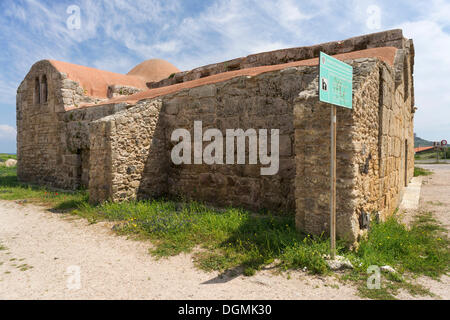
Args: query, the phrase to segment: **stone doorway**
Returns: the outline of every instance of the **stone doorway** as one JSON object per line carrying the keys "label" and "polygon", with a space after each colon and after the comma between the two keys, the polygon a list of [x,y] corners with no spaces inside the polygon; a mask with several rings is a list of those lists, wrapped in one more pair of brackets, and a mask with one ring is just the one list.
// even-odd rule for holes
{"label": "stone doorway", "polygon": [[77,152],[78,159],[77,164],[77,171],[76,169],[77,175],[76,177],[78,188],[88,188],[89,180],[89,158],[90,154],[89,149],[78,149]]}

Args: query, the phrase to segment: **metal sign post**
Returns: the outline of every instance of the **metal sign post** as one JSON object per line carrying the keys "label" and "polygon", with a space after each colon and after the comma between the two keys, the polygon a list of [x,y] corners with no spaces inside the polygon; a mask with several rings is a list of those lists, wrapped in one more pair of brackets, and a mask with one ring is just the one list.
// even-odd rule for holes
{"label": "metal sign post", "polygon": [[331,259],[335,259],[336,249],[336,108],[333,104],[331,107],[331,152],[330,171],[330,175],[331,179],[330,184],[331,189],[330,191],[331,195],[330,200],[330,226],[331,248]]}
{"label": "metal sign post", "polygon": [[335,259],[336,253],[336,129],[337,125],[336,112],[336,105],[352,109],[352,91],[353,69],[350,65],[344,63],[320,51],[319,64],[319,99],[320,101],[332,104],[331,109],[331,138],[330,177],[330,229],[331,259]]}
{"label": "metal sign post", "polygon": [[436,163],[439,163],[439,142],[434,142],[434,149],[436,153]]}
{"label": "metal sign post", "polygon": [[447,140],[442,140],[441,143],[441,145],[443,149],[444,153],[444,158],[446,162],[447,158],[446,159],[447,152]]}

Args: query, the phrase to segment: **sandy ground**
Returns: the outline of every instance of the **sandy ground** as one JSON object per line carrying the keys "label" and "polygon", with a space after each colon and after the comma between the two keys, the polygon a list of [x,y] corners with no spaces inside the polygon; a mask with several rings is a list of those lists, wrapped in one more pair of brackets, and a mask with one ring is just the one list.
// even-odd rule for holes
{"label": "sandy ground", "polygon": [[421,192],[420,207],[423,210],[433,212],[434,215],[446,228],[450,233],[450,164],[418,164],[417,166],[433,171],[435,174],[423,177],[423,183]]}
{"label": "sandy ground", "polygon": [[[441,222],[443,226],[447,229],[447,235],[450,231],[450,164],[416,164],[416,166],[433,171],[434,174],[427,176],[423,176],[422,183],[419,206],[419,210],[427,212],[432,212],[434,217]],[[435,298],[449,300],[450,298],[450,277],[446,275],[441,277],[440,281],[430,280],[429,278],[423,277],[419,278],[417,282],[427,288],[433,293],[437,295]],[[409,223],[416,212],[414,211],[404,212],[405,216],[405,222]],[[409,298],[403,293],[398,296],[398,298]]]}
{"label": "sandy ground", "polygon": [[[0,299],[358,299],[356,288],[340,283],[335,279],[310,276],[300,271],[290,272],[290,279],[285,275],[276,275],[270,270],[261,271],[252,277],[220,275],[216,272],[207,273],[194,268],[191,255],[181,255],[168,259],[156,260],[147,253],[151,243],[134,241],[115,235],[111,230],[111,225],[106,223],[90,225],[84,220],[71,218],[47,211],[43,208],[29,204],[25,205],[10,201],[0,201],[0,245],[7,248],[0,251]],[[424,165],[424,167],[437,171],[433,176],[424,178],[420,203],[422,208],[433,211],[448,229],[450,222],[450,165]],[[449,277],[442,277],[440,282],[422,278],[417,281],[436,294],[436,298],[450,299],[450,284]],[[414,298],[403,292],[398,297],[408,299]]]}
{"label": "sandy ground", "polygon": [[[291,277],[275,275],[269,270],[263,271],[252,277],[220,277],[218,273],[206,273],[195,268],[190,255],[182,255],[157,261],[148,254],[149,243],[130,240],[114,235],[109,225],[102,223],[89,226],[85,220],[64,218],[33,205],[21,205],[14,202],[0,201],[0,243],[8,249],[0,251],[0,299],[358,299],[355,288],[343,285],[332,278],[313,277],[299,271],[291,273]],[[81,286],[78,290],[75,272],[79,266]],[[29,265],[33,268],[25,270]]]}

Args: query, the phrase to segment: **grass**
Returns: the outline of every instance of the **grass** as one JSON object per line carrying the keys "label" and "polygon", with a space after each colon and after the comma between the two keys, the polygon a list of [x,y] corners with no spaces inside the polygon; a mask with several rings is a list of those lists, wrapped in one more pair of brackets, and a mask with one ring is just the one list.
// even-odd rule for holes
{"label": "grass", "polygon": [[367,239],[361,242],[358,252],[358,255],[364,263],[364,267],[375,264],[382,265],[389,265],[395,267],[398,272],[403,273],[406,271],[435,278],[448,271],[450,259],[448,248],[449,241],[445,236],[444,230],[433,217],[431,213],[422,213],[417,216],[409,229],[404,225],[398,222],[396,217],[389,218],[386,222],[375,225],[372,230]]}
{"label": "grass", "polygon": [[[417,160],[423,160],[436,159],[436,151],[434,150],[431,150],[416,154],[415,154],[414,158]],[[439,158],[440,160],[445,159],[450,159],[450,148],[445,148],[445,150],[440,150],[439,153]]]}
{"label": "grass", "polygon": [[0,200],[20,200],[23,202],[34,202],[46,205],[59,210],[68,210],[74,208],[79,205],[87,202],[88,198],[87,193],[83,191],[69,192],[63,192],[40,186],[35,186],[18,182],[17,177],[16,167],[4,167],[0,166]]}
{"label": "grass", "polygon": [[[190,252],[195,248],[201,248],[195,255],[196,265],[205,270],[224,270],[239,266],[243,267],[246,274],[251,274],[277,259],[279,267],[284,269],[305,267],[313,273],[324,273],[328,270],[322,255],[329,251],[328,239],[321,237],[313,237],[299,233],[295,229],[294,217],[281,217],[268,214],[259,215],[237,208],[231,208],[219,211],[195,202],[176,202],[163,199],[147,201],[116,203],[107,202],[98,206],[93,206],[88,203],[88,196],[86,192],[80,191],[72,193],[53,191],[48,188],[28,185],[17,181],[16,168],[0,167],[0,200],[17,200],[44,204],[56,210],[63,211],[86,218],[92,223],[104,220],[117,222],[116,231],[121,234],[132,234],[139,238],[152,239],[156,248],[150,253],[157,257],[164,257],[178,254],[182,252]],[[340,248],[344,248],[344,243],[339,243]]]}
{"label": "grass", "polygon": [[86,204],[79,207],[73,213],[86,218],[91,221],[106,220],[118,222],[115,229],[122,234],[132,234],[139,238],[151,239],[155,246],[150,253],[157,257],[173,256],[183,252],[189,252],[194,251],[194,258],[197,266],[204,270],[217,270],[222,271],[238,267],[243,268],[245,274],[251,274],[278,259],[278,266],[284,269],[306,267],[313,273],[324,273],[328,270],[322,255],[328,253],[329,247],[327,239],[322,237],[313,237],[296,232],[294,219],[290,218],[268,215],[256,215],[244,210],[232,207],[222,211],[215,210],[197,202],[177,202],[161,199],[158,200],[121,203],[108,203],[95,207]]}
{"label": "grass", "polygon": [[16,267],[21,271],[25,271],[29,270],[33,268],[34,267],[27,264],[23,264]]}
{"label": "grass", "polygon": [[[420,153],[415,154],[415,158],[418,159],[429,159],[436,158],[436,153],[437,153],[435,149],[431,149]],[[440,151],[439,149],[439,157],[445,158],[444,157],[445,152],[447,152],[449,156],[450,154],[450,149],[448,148],[445,150],[441,149]]]}
{"label": "grass", "polygon": [[418,167],[415,167],[414,170],[414,177],[421,176],[427,176],[432,174],[432,171]]}
{"label": "grass", "polygon": [[[415,295],[431,294],[420,286],[413,284],[409,279],[421,276],[426,276],[436,279],[449,272],[450,259],[449,242],[445,231],[429,212],[422,212],[416,216],[410,228],[399,222],[395,216],[382,223],[374,225],[367,238],[360,242],[360,246],[353,256],[355,268],[352,273],[346,276],[360,283],[359,290],[362,295],[373,298],[393,299],[400,289],[404,289]],[[384,284],[380,290],[368,290],[365,284],[367,277],[366,270],[371,265],[383,266],[388,265],[393,267],[398,272],[394,274],[384,273]]]}
{"label": "grass", "polygon": [[435,151],[430,151],[432,152],[425,152],[418,154],[415,155],[415,159],[417,160],[421,160],[436,159],[436,155]]}
{"label": "grass", "polygon": [[[192,253],[196,267],[204,270],[231,271],[249,276],[254,274],[259,270],[270,267],[280,271],[306,268],[310,274],[331,274],[323,256],[329,252],[329,239],[325,236],[311,236],[296,231],[294,217],[272,215],[269,213],[257,214],[238,208],[214,209],[200,203],[191,201],[176,201],[164,199],[117,203],[108,202],[95,206],[89,204],[86,192],[81,191],[73,193],[52,191],[46,188],[26,185],[18,182],[16,177],[15,168],[0,167],[0,199],[13,200],[24,200],[46,204],[56,210],[61,210],[73,215],[85,218],[92,223],[100,221],[114,221],[114,231],[120,234],[129,235],[137,239],[148,239],[154,245],[150,252],[153,256],[160,258],[172,256],[182,253]],[[337,250],[339,255],[345,256],[356,266],[351,272],[347,272],[339,277],[343,280],[358,284],[360,295],[375,299],[393,299],[400,288],[414,294],[424,295],[430,293],[418,285],[413,284],[413,278],[422,275],[435,278],[447,273],[450,261],[449,242],[442,228],[429,212],[418,215],[410,228],[400,223],[395,216],[383,222],[377,223],[373,222],[369,233],[360,243],[358,249],[350,250],[342,242],[338,242]],[[368,290],[366,286],[367,268],[372,265],[388,265],[395,268],[396,274],[382,273],[383,285],[381,289]]]}
{"label": "grass", "polygon": [[9,159],[17,159],[16,155],[15,155],[0,153],[0,162],[4,162]]}
{"label": "grass", "polygon": [[436,206],[442,206],[445,204],[439,201],[433,202],[435,201],[427,201],[427,204],[430,204]]}

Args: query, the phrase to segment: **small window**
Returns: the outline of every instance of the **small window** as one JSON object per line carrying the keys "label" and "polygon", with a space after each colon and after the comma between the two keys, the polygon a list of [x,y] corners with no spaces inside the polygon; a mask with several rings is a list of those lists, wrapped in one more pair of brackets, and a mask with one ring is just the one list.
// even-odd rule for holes
{"label": "small window", "polygon": [[409,67],[407,59],[405,55],[404,62],[403,71],[404,89],[404,101],[406,101],[409,97]]}
{"label": "small window", "polygon": [[36,104],[40,104],[40,82],[38,77],[36,77],[35,82],[34,100],[35,105]]}
{"label": "small window", "polygon": [[42,95],[41,93],[42,98],[42,102],[45,103],[47,102],[48,98],[48,93],[47,80],[46,75],[43,75],[41,85]]}

